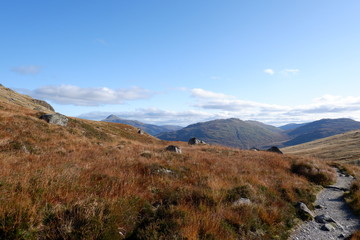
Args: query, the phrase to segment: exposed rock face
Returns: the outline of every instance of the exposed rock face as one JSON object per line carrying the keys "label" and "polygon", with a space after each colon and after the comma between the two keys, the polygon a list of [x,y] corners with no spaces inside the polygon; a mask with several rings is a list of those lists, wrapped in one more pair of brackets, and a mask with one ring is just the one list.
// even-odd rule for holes
{"label": "exposed rock face", "polygon": [[270,147],[272,148],[267,149],[267,151],[276,153],[283,154],[281,150],[280,152],[280,149],[278,147],[274,146]]}
{"label": "exposed rock face", "polygon": [[48,122],[49,123],[58,125],[62,126],[66,126],[68,122],[68,118],[65,116],[61,114],[57,113],[53,114],[46,114],[41,116],[40,119],[42,119]]}
{"label": "exposed rock face", "polygon": [[178,147],[173,145],[169,145],[166,149],[168,151],[177,153],[181,154],[182,152],[182,150]]}
{"label": "exposed rock face", "polygon": [[188,142],[189,145],[194,145],[205,144],[207,143],[203,141],[194,137],[195,138],[191,138]]}
{"label": "exposed rock face", "polygon": [[46,101],[35,99],[30,100],[34,103],[42,106],[49,110],[54,112],[55,111],[53,107],[48,103]]}

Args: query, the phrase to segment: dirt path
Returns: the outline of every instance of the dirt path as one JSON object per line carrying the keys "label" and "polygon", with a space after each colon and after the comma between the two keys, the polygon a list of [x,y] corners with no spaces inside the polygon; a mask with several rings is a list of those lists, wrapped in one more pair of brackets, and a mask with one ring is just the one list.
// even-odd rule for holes
{"label": "dirt path", "polygon": [[[318,194],[315,206],[319,206],[321,208],[314,210],[315,216],[326,215],[325,219],[328,219],[322,223],[318,223],[316,220],[306,222],[298,227],[293,233],[289,239],[290,240],[324,240],[343,239],[349,236],[353,232],[360,229],[360,219],[354,215],[346,204],[343,198],[344,191],[350,188],[353,177],[336,172],[338,173],[337,181],[335,184],[325,188]],[[325,229],[327,227],[332,230]]]}

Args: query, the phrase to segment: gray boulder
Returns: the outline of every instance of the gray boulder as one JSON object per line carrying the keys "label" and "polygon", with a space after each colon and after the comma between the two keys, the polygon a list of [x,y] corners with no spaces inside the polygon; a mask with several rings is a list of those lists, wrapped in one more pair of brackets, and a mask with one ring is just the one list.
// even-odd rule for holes
{"label": "gray boulder", "polygon": [[53,114],[45,114],[40,117],[40,119],[42,119],[46,121],[51,124],[54,124],[62,126],[66,126],[68,122],[68,118],[65,116],[61,114],[57,113]]}
{"label": "gray boulder", "polygon": [[231,205],[235,207],[243,205],[249,205],[251,204],[251,200],[247,198],[241,198],[237,200]]}
{"label": "gray boulder", "polygon": [[321,230],[326,231],[332,231],[336,229],[336,226],[333,226],[336,224],[332,223],[328,223],[324,224],[321,228]]}
{"label": "gray boulder", "polygon": [[297,205],[298,213],[301,219],[304,220],[310,220],[314,219],[314,215],[315,216],[313,212],[306,206],[307,205],[301,202],[298,202]]}
{"label": "gray boulder", "polygon": [[267,151],[276,153],[281,154],[283,154],[281,150],[277,147],[275,146],[270,147],[272,148],[267,149]]}
{"label": "gray boulder", "polygon": [[194,137],[192,138],[188,141],[189,146],[190,145],[194,145],[205,144],[207,143],[203,141]]}
{"label": "gray boulder", "polygon": [[177,153],[181,154],[182,152],[182,150],[178,147],[173,145],[169,145],[166,149],[168,151]]}

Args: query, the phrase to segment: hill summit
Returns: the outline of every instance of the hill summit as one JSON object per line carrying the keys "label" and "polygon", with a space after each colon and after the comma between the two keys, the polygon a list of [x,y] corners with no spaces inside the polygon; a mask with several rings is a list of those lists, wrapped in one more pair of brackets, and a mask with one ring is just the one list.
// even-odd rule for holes
{"label": "hill summit", "polygon": [[275,145],[280,142],[288,139],[288,137],[278,128],[255,121],[245,121],[235,118],[231,118],[229,119],[213,120],[211,121],[193,124],[177,131],[159,134],[157,137],[163,140],[168,140],[187,141],[191,138],[196,137],[208,143],[228,146],[245,149],[249,149],[253,147],[261,147],[265,145]]}

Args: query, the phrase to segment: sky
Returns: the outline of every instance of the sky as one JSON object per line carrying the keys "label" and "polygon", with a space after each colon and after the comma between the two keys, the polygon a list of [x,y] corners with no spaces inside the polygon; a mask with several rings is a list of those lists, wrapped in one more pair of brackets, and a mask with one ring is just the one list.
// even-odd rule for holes
{"label": "sky", "polygon": [[68,116],[97,120],[101,120],[112,114],[124,118],[160,125],[167,124],[185,126],[194,123],[216,119],[237,118],[244,120],[255,120],[278,126],[290,123],[308,122],[325,118],[335,118],[348,117],[360,121],[360,0],[180,0],[32,0],[9,0],[0,2],[0,83],[17,91],[48,102],[59,112]]}

